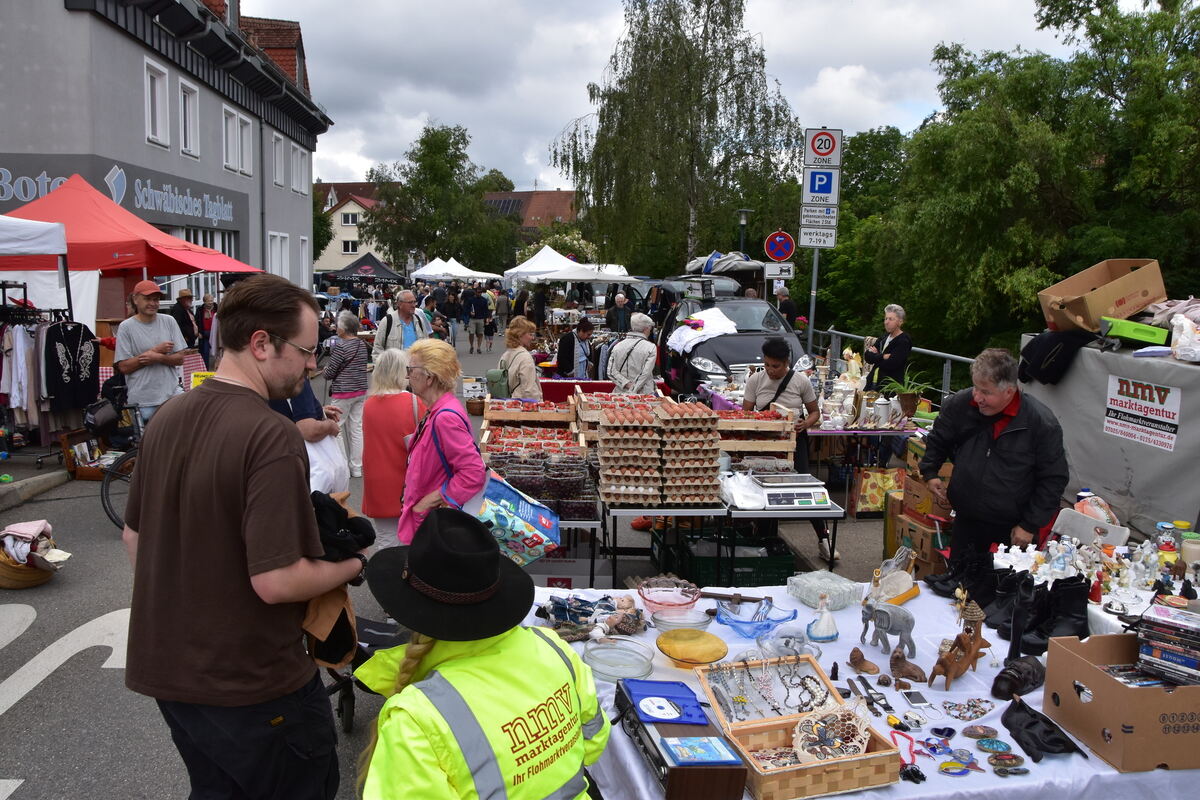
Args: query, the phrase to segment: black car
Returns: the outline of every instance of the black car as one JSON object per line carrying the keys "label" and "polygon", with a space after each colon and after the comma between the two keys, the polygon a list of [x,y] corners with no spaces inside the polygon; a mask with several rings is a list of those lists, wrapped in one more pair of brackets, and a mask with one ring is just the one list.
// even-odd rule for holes
{"label": "black car", "polygon": [[[682,299],[668,317],[658,335],[659,359],[663,377],[673,392],[679,394],[693,394],[698,384],[716,378],[728,380],[748,366],[762,365],[762,344],[769,338],[783,338],[789,345],[792,361],[799,368],[808,368],[810,364],[799,337],[774,306],[760,299],[718,297],[714,300]],[[707,307],[717,307],[736,324],[738,332],[719,336],[699,343],[687,354],[676,353],[666,346],[670,336],[685,319]]]}

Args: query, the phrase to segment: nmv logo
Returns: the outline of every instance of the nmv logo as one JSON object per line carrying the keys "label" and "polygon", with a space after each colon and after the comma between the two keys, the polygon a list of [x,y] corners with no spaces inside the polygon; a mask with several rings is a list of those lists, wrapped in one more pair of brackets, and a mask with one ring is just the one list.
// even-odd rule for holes
{"label": "nmv logo", "polygon": [[1117,378],[1117,396],[1126,397],[1145,402],[1151,402],[1161,406],[1166,405],[1174,387],[1161,386],[1126,378]]}

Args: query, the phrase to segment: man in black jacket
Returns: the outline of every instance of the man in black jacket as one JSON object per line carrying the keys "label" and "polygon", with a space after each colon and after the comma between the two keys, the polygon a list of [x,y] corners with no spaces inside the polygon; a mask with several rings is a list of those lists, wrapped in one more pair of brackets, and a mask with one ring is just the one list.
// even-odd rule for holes
{"label": "man in black jacket", "polygon": [[[973,388],[959,391],[946,399],[928,438],[926,452],[918,467],[931,493],[944,502],[948,500],[956,512],[952,544],[952,560],[988,550],[993,543],[1028,545],[1058,509],[1069,475],[1061,428],[1053,413],[1043,403],[1019,391],[1016,359],[1006,350],[991,347],[976,357],[971,369]],[[949,493],[937,473],[945,461],[953,460],[954,468]]]}
{"label": "man in black jacket", "polygon": [[912,345],[911,336],[902,330],[905,319],[905,312],[902,306],[890,304],[885,307],[884,326],[884,335],[878,339],[869,342],[864,349],[864,360],[871,365],[866,385],[866,390],[878,390],[887,379],[891,378],[902,383]]}
{"label": "man in black jacket", "polygon": [[197,347],[200,330],[192,306],[194,299],[193,293],[188,289],[184,288],[178,292],[176,302],[169,312],[178,324],[188,349]]}

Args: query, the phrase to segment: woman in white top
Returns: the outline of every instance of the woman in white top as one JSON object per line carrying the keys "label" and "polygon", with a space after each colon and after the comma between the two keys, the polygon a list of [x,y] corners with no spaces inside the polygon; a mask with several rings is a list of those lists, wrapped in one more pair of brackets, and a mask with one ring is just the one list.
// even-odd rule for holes
{"label": "woman in white top", "polygon": [[505,333],[507,349],[498,362],[500,369],[507,369],[509,394],[510,398],[541,400],[543,396],[537,377],[536,366],[529,348],[536,336],[537,328],[530,320],[523,316],[517,316],[510,321]]}

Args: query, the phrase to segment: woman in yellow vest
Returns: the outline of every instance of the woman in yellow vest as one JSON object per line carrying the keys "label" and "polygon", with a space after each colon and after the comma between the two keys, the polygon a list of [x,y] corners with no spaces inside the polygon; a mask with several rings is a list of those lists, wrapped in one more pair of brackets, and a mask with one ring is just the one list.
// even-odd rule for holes
{"label": "woman in yellow vest", "polygon": [[552,631],[518,625],[533,607],[533,581],[520,567],[501,555],[491,532],[474,517],[452,508],[432,510],[408,547],[389,548],[376,554],[365,569],[368,586],[386,613],[415,632],[409,645],[378,652],[355,673],[358,679],[387,698],[381,710],[374,739],[360,762],[359,790],[366,800],[393,798],[539,798],[584,799],[588,790],[583,768],[597,761],[607,742],[611,725],[599,705],[591,669]]}

